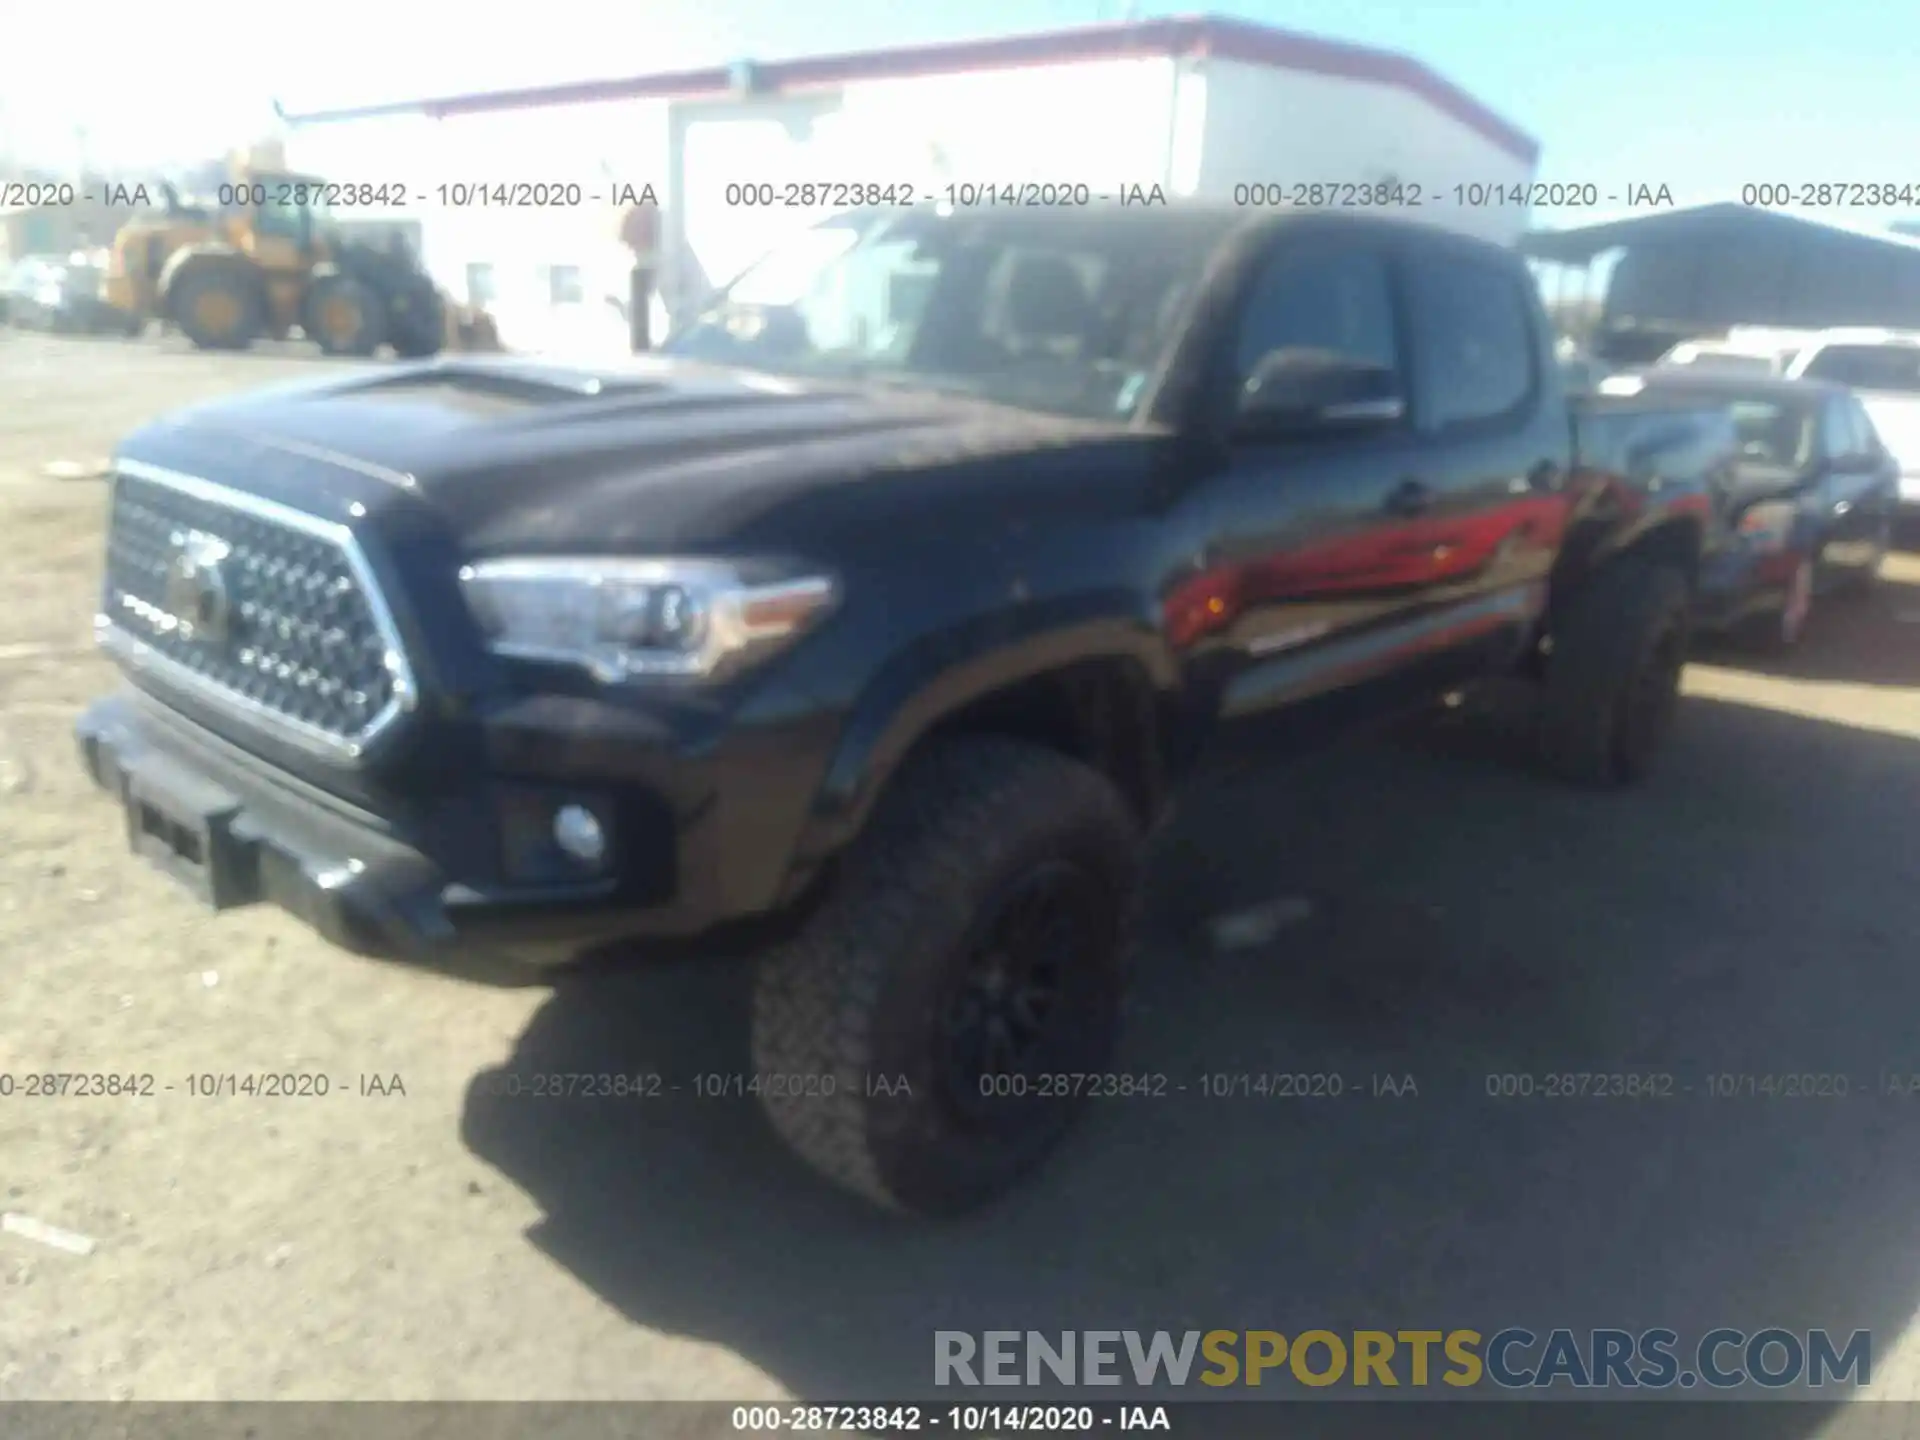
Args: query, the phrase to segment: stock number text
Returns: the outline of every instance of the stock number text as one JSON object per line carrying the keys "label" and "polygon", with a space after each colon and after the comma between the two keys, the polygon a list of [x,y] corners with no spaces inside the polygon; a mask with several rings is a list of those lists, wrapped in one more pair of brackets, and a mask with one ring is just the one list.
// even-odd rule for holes
{"label": "stock number text", "polygon": [[411,197],[408,186],[398,182],[275,182],[253,181],[221,184],[216,191],[216,202],[223,207],[319,207],[334,209],[407,206]]}
{"label": "stock number text", "polygon": [[763,208],[844,208],[856,206],[891,206],[910,207],[915,203],[916,189],[912,184],[869,182],[739,182],[727,184],[723,193],[724,203],[730,207]]}
{"label": "stock number text", "polygon": [[1666,1073],[1616,1072],[1559,1072],[1540,1074],[1490,1074],[1485,1077],[1485,1093],[1493,1098],[1554,1099],[1607,1098],[1659,1099],[1673,1097],[1677,1092],[1674,1076]]}
{"label": "stock number text", "polygon": [[48,1072],[36,1072],[19,1075],[0,1073],[0,1099],[21,1098],[91,1098],[95,1097],[150,1096],[155,1093],[155,1077],[150,1074]]}
{"label": "stock number text", "polygon": [[1908,207],[1920,202],[1920,182],[1816,182],[1796,183],[1773,182],[1742,185],[1741,203],[1749,206],[1772,207],[1853,208]]}
{"label": "stock number text", "polygon": [[1232,194],[1233,204],[1243,207],[1264,208],[1304,207],[1309,208],[1421,208],[1426,198],[1421,185],[1387,181],[1369,183],[1359,182],[1244,183],[1235,185]]}

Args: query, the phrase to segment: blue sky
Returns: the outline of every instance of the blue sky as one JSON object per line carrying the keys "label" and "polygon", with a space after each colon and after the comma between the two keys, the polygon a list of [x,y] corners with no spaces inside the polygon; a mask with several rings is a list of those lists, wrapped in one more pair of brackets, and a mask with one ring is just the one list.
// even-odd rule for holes
{"label": "blue sky", "polygon": [[[26,7],[8,20],[15,53],[48,57],[29,74],[9,66],[0,113],[0,144],[53,164],[71,163],[79,125],[93,159],[113,169],[151,166],[216,153],[265,125],[274,96],[296,109],[692,66],[748,55],[761,59],[1120,19],[1125,0],[547,0],[538,7],[425,5],[418,0],[335,0],[257,62],[239,60],[240,37],[260,35],[257,0],[177,0],[165,6],[123,7],[111,17],[112,49],[76,44],[73,14],[55,6]],[[1213,5],[1211,11],[1410,52],[1543,142],[1543,179],[1671,186],[1681,203],[1736,196],[1742,182],[1819,180],[1920,183],[1920,4],[1913,0],[1614,0],[1552,5],[1520,0],[1251,0]],[[1136,4],[1141,15],[1191,13],[1199,6]],[[183,87],[180,76],[207,74],[204,87]],[[1868,224],[1894,217],[1856,212]]]}

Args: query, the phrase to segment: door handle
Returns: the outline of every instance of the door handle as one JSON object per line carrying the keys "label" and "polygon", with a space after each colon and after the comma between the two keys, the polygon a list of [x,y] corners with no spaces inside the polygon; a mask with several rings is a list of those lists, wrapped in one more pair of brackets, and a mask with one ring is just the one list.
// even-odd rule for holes
{"label": "door handle", "polygon": [[1408,478],[1399,483],[1388,496],[1384,506],[1389,513],[1401,515],[1415,515],[1423,513],[1431,507],[1435,495],[1430,487],[1416,479]]}

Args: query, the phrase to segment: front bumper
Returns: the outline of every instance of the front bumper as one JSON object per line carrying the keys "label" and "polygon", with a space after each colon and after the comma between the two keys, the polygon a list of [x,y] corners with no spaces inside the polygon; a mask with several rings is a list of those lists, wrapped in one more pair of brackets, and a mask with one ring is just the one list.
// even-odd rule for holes
{"label": "front bumper", "polygon": [[638,936],[689,936],[704,933],[759,907],[718,883],[720,853],[733,837],[715,821],[723,808],[713,796],[690,813],[642,796],[600,792],[615,826],[616,862],[600,877],[518,882],[471,860],[485,846],[449,847],[446,831],[484,829],[530,795],[565,796],[563,789],[532,790],[486,777],[458,795],[440,798],[432,815],[397,821],[365,812],[260,761],[135,689],[96,700],[76,722],[75,737],[89,776],[121,804],[129,846],[216,910],[265,901],[292,912],[332,942],[359,953],[453,964],[488,958],[534,967],[562,963],[595,946]]}

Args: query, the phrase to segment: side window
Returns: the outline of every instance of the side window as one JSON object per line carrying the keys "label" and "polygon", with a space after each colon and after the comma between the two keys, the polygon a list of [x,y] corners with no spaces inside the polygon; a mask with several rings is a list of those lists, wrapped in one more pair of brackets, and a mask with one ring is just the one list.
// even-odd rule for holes
{"label": "side window", "polygon": [[255,207],[255,230],[262,235],[296,241],[304,241],[308,234],[308,217],[304,206],[293,203],[291,197],[282,202],[274,196],[275,187],[269,184],[267,202]]}
{"label": "side window", "polygon": [[1852,449],[1854,453],[1869,456],[1877,455],[1881,448],[1877,432],[1869,416],[1856,397],[1850,397],[1844,402],[1850,417],[1853,440]]}
{"label": "side window", "polygon": [[1496,421],[1520,411],[1527,403],[1535,384],[1535,331],[1532,308],[1519,276],[1500,265],[1468,255],[1431,251],[1411,254],[1406,264],[1409,316],[1418,368],[1427,397],[1428,423],[1436,429]]}
{"label": "side window", "polygon": [[1849,456],[1855,452],[1855,436],[1849,408],[1842,400],[1836,398],[1828,402],[1822,409],[1821,428],[1821,449],[1824,456],[1833,459]]}
{"label": "side window", "polygon": [[1262,361],[1276,351],[1300,352],[1303,358],[1334,358],[1361,370],[1380,372],[1382,399],[1398,394],[1398,354],[1387,266],[1381,255],[1361,249],[1287,248],[1269,260],[1250,289],[1240,319],[1235,358],[1235,385],[1244,387]]}

